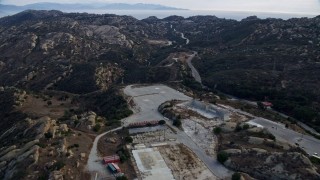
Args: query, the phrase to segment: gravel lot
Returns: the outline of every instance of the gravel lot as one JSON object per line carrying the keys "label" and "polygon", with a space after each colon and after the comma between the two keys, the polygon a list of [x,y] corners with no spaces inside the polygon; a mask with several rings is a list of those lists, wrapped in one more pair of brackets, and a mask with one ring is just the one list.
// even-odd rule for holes
{"label": "gravel lot", "polygon": [[123,120],[124,125],[128,125],[130,123],[143,121],[158,120],[164,119],[164,118],[158,111],[158,106],[162,104],[164,102],[175,99],[178,100],[189,100],[193,99],[189,97],[180,92],[177,91],[173,89],[163,85],[156,85],[140,87],[135,87],[131,86],[127,86],[124,90],[125,94],[132,97],[138,111],[137,113]]}

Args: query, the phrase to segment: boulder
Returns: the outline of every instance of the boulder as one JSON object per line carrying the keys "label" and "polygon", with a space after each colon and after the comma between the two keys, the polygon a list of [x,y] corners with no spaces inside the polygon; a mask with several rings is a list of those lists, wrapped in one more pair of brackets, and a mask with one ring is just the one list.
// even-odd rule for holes
{"label": "boulder", "polygon": [[11,151],[7,153],[3,156],[0,158],[0,161],[10,161],[18,156],[20,152],[20,149],[15,149],[11,150]]}
{"label": "boulder", "polygon": [[264,140],[263,138],[253,137],[252,136],[248,138],[250,139],[247,141],[251,144],[260,145],[258,144],[263,144]]}
{"label": "boulder", "polygon": [[63,132],[67,132],[69,129],[67,125],[68,124],[60,124],[60,126],[59,130]]}
{"label": "boulder", "polygon": [[3,150],[1,148],[0,157],[1,157],[11,151],[17,148],[16,145],[13,145]]}
{"label": "boulder", "polygon": [[52,171],[49,176],[49,179],[47,180],[64,180],[63,175],[61,171]]}
{"label": "boulder", "polygon": [[267,153],[268,151],[264,149],[258,148],[253,148],[251,149],[259,154]]}
{"label": "boulder", "polygon": [[109,142],[114,144],[115,142],[116,144],[116,139],[114,138],[106,138],[106,142]]}
{"label": "boulder", "polygon": [[241,150],[239,149],[228,149],[223,151],[227,152],[225,153],[232,154],[240,154],[241,152]]}
{"label": "boulder", "polygon": [[70,148],[67,153],[69,154],[68,158],[74,157],[73,156],[74,154],[72,150]]}
{"label": "boulder", "polygon": [[82,160],[86,157],[86,153],[80,153],[80,157]]}

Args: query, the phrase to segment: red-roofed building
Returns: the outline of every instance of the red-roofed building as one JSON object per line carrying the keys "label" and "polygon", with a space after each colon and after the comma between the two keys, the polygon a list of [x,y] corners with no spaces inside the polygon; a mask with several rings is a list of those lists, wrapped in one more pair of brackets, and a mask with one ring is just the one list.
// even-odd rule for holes
{"label": "red-roofed building", "polygon": [[262,102],[263,106],[267,108],[270,108],[274,105],[270,102]]}
{"label": "red-roofed building", "polygon": [[107,156],[103,158],[103,163],[105,164],[112,163],[116,163],[120,162],[120,159],[118,155],[115,155],[111,156]]}

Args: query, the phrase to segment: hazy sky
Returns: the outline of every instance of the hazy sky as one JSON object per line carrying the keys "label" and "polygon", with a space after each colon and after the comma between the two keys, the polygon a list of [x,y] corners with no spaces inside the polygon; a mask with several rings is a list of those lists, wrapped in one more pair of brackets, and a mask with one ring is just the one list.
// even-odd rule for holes
{"label": "hazy sky", "polygon": [[39,2],[45,2],[68,3],[86,3],[101,2],[134,3],[145,3],[160,4],[164,5],[190,9],[203,10],[225,10],[248,11],[275,12],[292,13],[318,14],[320,14],[320,0],[117,0],[119,1],[113,0],[0,0],[0,3],[7,4],[12,4],[21,5]]}

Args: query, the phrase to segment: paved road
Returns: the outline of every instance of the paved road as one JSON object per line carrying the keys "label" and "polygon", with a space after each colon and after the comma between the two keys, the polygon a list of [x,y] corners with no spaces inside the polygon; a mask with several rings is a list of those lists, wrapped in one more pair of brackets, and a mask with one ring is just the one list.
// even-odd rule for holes
{"label": "paved road", "polygon": [[97,178],[98,180],[100,179],[113,177],[107,170],[103,164],[102,163],[102,157],[98,155],[97,145],[100,138],[106,134],[112,132],[116,131],[121,129],[123,127],[119,127],[119,128],[114,129],[103,133],[97,136],[94,141],[88,158],[87,165],[87,169],[90,173],[91,171],[94,177],[96,172],[98,174]]}
{"label": "paved road", "polygon": [[218,162],[216,158],[213,158],[207,155],[205,151],[196,144],[185,132],[181,131],[179,131],[177,135],[177,140],[182,143],[189,148],[204,162],[207,167],[213,174],[219,178],[223,179],[227,179],[230,178],[233,172],[229,170]]}
{"label": "paved road", "polygon": [[312,156],[315,152],[316,153],[320,154],[320,140],[308,135],[304,135],[302,134],[287,128],[285,128],[285,125],[281,123],[277,123],[263,118],[256,118],[252,120],[250,120],[250,121],[261,125],[266,128],[278,139],[286,141],[292,144],[298,143],[300,147],[304,149],[304,150]]}
{"label": "paved road", "polygon": [[305,151],[311,155],[313,155],[316,151],[316,153],[320,154],[320,140],[308,135],[304,135],[302,134],[287,128],[285,128],[285,124],[275,122],[264,118],[258,117],[255,116],[251,114],[228,106],[220,105],[221,106],[226,108],[230,110],[231,111],[246,115],[252,118],[254,118],[248,122],[253,122],[262,126],[266,128],[278,139],[283,140],[293,145],[297,142],[301,148],[302,147]]}
{"label": "paved road", "polygon": [[[139,121],[165,119],[157,110],[158,106],[164,102],[170,100],[174,99],[185,100],[190,100],[193,99],[173,89],[163,85],[156,85],[152,86],[139,87],[135,88],[132,86],[127,86],[124,90],[125,95],[133,96],[133,100],[138,108],[139,106],[139,112],[123,120],[124,124],[128,124],[132,122],[137,122]],[[206,165],[211,172],[220,178],[230,177],[232,173],[215,159],[207,155],[203,149],[196,145],[196,143],[190,139],[188,135],[182,131],[178,131],[177,140],[185,145],[191,149]]]}
{"label": "paved road", "polygon": [[185,40],[186,40],[186,45],[188,45],[190,41],[189,39],[184,36],[184,33],[181,33],[181,38]]}
{"label": "paved road", "polygon": [[197,70],[192,64],[191,62],[193,58],[194,58],[197,53],[195,52],[190,56],[189,57],[187,60],[187,63],[192,72],[192,76],[194,77],[195,81],[199,82],[202,86],[202,82],[201,77]]}

